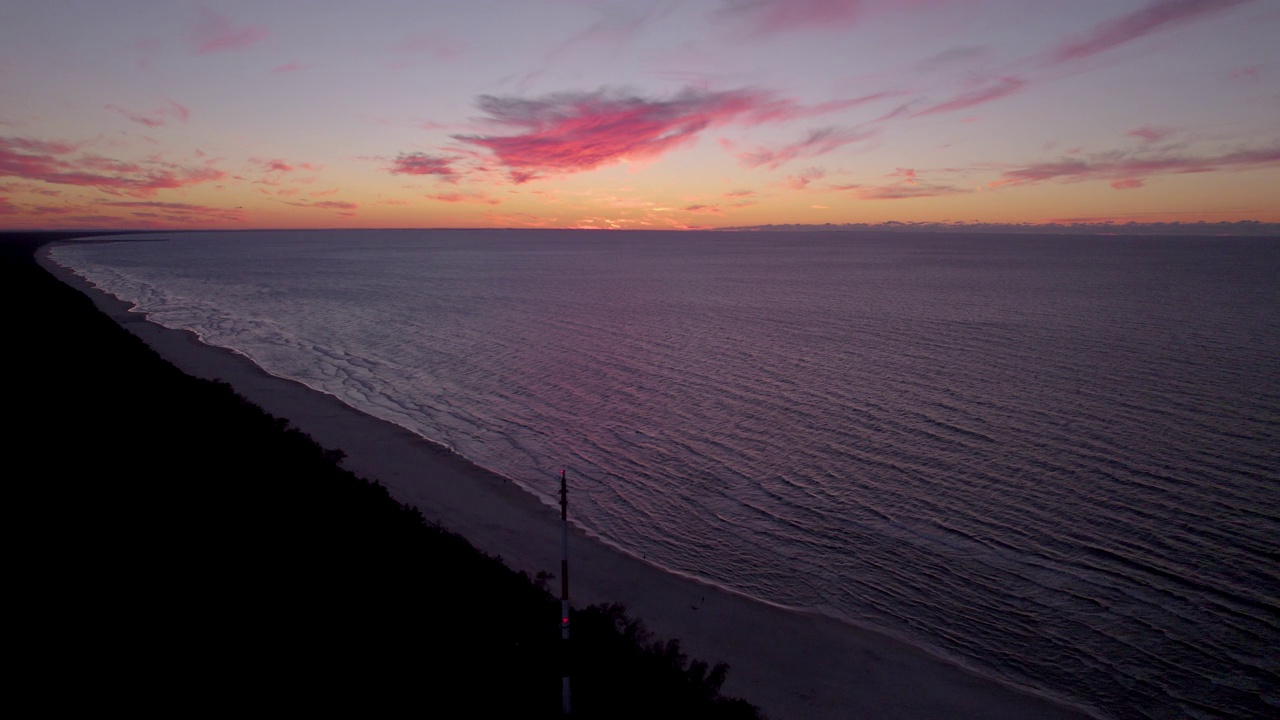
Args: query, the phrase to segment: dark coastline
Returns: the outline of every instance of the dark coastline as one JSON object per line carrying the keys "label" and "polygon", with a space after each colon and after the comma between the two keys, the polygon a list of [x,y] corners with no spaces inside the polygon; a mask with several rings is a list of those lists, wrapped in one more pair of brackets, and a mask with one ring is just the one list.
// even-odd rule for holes
{"label": "dark coastline", "polygon": [[[364,713],[461,704],[466,714],[559,717],[558,603],[545,589],[391,499],[384,488],[339,468],[340,453],[324,450],[300,432],[239,397],[225,384],[184,375],[93,305],[89,298],[40,269],[33,256],[44,243],[83,233],[7,233],[0,236],[4,299],[14,311],[4,369],[13,383],[6,403],[10,524],[21,544],[11,581],[20,629],[12,648],[23,660],[22,693],[60,699],[52,706],[149,709],[270,707],[285,710],[348,708]],[[684,656],[677,645],[657,642],[613,607],[577,611],[579,654],[592,660],[578,669],[577,717],[753,717],[754,709],[715,692],[724,675]]]}

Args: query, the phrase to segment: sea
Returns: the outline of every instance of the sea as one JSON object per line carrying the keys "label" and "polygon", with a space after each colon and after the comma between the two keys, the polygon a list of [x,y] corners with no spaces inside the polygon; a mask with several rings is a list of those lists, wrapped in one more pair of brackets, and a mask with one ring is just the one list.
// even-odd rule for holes
{"label": "sea", "polygon": [[60,245],[51,256],[161,325],[195,331],[204,342],[246,355],[270,374],[293,379],[453,449],[550,503],[567,467],[577,524],[601,540],[664,568],[782,606],[817,612],[893,635],[986,675],[1082,705],[1104,718],[1280,718],[1280,238],[807,232],[637,232],[522,230],[331,231],[154,233],[139,241]]}

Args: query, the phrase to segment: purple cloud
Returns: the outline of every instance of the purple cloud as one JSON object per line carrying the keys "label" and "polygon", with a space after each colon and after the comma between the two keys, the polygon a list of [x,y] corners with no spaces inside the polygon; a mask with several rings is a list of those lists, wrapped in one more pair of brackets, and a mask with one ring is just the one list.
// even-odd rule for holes
{"label": "purple cloud", "polygon": [[428,194],[426,198],[448,203],[476,202],[491,205],[495,205],[500,204],[500,200],[492,198],[480,193],[470,193],[455,192],[451,193]]}
{"label": "purple cloud", "polygon": [[771,170],[793,159],[801,157],[813,157],[825,154],[845,145],[875,137],[876,131],[863,129],[842,129],[829,127],[811,131],[805,138],[775,150],[760,148],[752,152],[741,153],[737,157],[742,164],[749,168],[764,166]]}
{"label": "purple cloud", "polygon": [[1142,188],[1146,182],[1143,179],[1137,178],[1126,178],[1114,181],[1110,184],[1112,188],[1119,190]]}
{"label": "purple cloud", "polygon": [[859,21],[863,4],[862,0],[726,0],[725,6],[718,12],[721,17],[733,22],[742,24],[751,35],[764,36],[799,30],[828,30],[847,29]]}
{"label": "purple cloud", "polygon": [[513,181],[519,184],[548,172],[574,173],[624,161],[654,158],[674,148],[693,141],[704,129],[737,120],[756,124],[803,111],[792,103],[777,100],[769,93],[751,90],[717,92],[687,89],[670,100],[657,100],[606,91],[559,93],[532,100],[482,95],[478,103],[492,124],[515,131],[509,134],[479,135],[456,135],[454,139],[487,149],[509,171]]}
{"label": "purple cloud", "polygon": [[1128,136],[1139,138],[1145,143],[1154,143],[1163,139],[1176,132],[1173,128],[1160,127],[1147,124],[1124,133]]}
{"label": "purple cloud", "polygon": [[1065,42],[1055,49],[1048,58],[1051,63],[1059,63],[1082,59],[1111,49],[1165,28],[1185,24],[1204,16],[1224,11],[1255,0],[1154,0],[1138,10],[1102,23],[1083,37]]}
{"label": "purple cloud", "polygon": [[248,48],[265,38],[269,32],[265,27],[257,25],[248,25],[236,26],[232,20],[203,6],[198,6],[196,10],[198,15],[189,38],[198,56]]}
{"label": "purple cloud", "polygon": [[148,112],[135,112],[114,104],[107,105],[106,109],[115,111],[130,120],[152,128],[165,125],[170,119],[185,122],[190,118],[190,112],[188,108],[170,99],[166,99],[164,104]]}
{"label": "purple cloud", "polygon": [[435,175],[446,179],[453,178],[458,174],[452,166],[454,159],[418,152],[413,153],[401,153],[394,162],[391,171],[394,174],[425,175]]}
{"label": "purple cloud", "polygon": [[1243,170],[1280,165],[1280,146],[1268,148],[1243,150],[1212,156],[1200,157],[1181,155],[1137,156],[1120,153],[1109,153],[1083,159],[1066,159],[1055,162],[1036,163],[1004,172],[999,180],[992,182],[991,186],[1030,184],[1051,180],[1062,180],[1070,182],[1100,179],[1111,179],[1131,182],[1147,175],[1160,174],[1179,174],[1233,170]]}
{"label": "purple cloud", "polygon": [[1027,84],[1024,79],[1014,76],[1005,76],[983,87],[963,93],[949,100],[927,107],[912,114],[913,117],[944,113],[964,109],[1000,99],[1021,91]]}
{"label": "purple cloud", "polygon": [[0,177],[14,177],[46,183],[91,187],[110,193],[144,197],[165,189],[179,189],[191,185],[223,179],[227,174],[212,167],[192,168],[177,168],[164,164],[156,164],[150,167],[89,155],[76,158],[67,157],[76,150],[73,145],[18,138],[0,137]]}
{"label": "purple cloud", "polygon": [[859,199],[870,200],[885,200],[908,199],[961,194],[971,192],[971,190],[951,185],[918,183],[913,175],[903,182],[885,186],[866,186],[860,185],[842,186],[836,189],[851,190]]}

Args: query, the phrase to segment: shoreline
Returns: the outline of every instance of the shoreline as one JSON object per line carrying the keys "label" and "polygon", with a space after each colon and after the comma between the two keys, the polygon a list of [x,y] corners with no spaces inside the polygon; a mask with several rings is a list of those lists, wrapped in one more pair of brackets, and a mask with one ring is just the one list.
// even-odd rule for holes
{"label": "shoreline", "polygon": [[[710,662],[727,662],[731,668],[723,690],[753,703],[773,719],[869,717],[934,718],[1089,718],[1087,711],[982,676],[893,637],[852,625],[817,612],[782,608],[660,569],[575,530],[569,547],[573,568],[571,598],[576,606],[620,601],[657,636],[679,639],[685,652]],[[60,280],[89,296],[97,307],[188,375],[225,381],[245,398],[295,426],[322,445],[345,452],[344,468],[384,485],[395,499],[418,507],[425,517],[467,538],[477,549],[498,556],[518,572],[557,571],[559,560],[559,518],[545,503],[513,482],[395,424],[366,415],[334,397],[265,372],[245,356],[202,343],[192,332],[164,329],[49,259],[48,246],[37,251],[38,263]]]}

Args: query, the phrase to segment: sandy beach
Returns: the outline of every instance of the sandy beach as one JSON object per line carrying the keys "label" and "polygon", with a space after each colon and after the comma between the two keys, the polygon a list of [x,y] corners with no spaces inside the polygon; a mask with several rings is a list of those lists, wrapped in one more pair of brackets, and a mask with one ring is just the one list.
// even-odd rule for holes
{"label": "sandy beach", "polygon": [[[1084,712],[977,675],[888,636],[858,628],[818,614],[778,608],[669,573],[577,532],[570,538],[572,598],[577,607],[600,602],[621,602],[659,637],[678,638],[689,655],[731,666],[724,691],[757,704],[769,717],[781,720],[793,718],[1084,718]],[[125,303],[97,291],[40,252],[41,264],[65,282],[87,293],[98,307],[187,374],[224,381],[249,400],[298,427],[326,447],[344,451],[346,468],[385,485],[393,496],[420,509],[424,516],[462,535],[481,550],[500,557],[512,568],[530,573],[559,571],[559,513],[512,483],[396,425],[362,414],[338,400],[295,382],[271,376],[241,355],[202,344],[192,333],[163,328],[130,311]]]}

